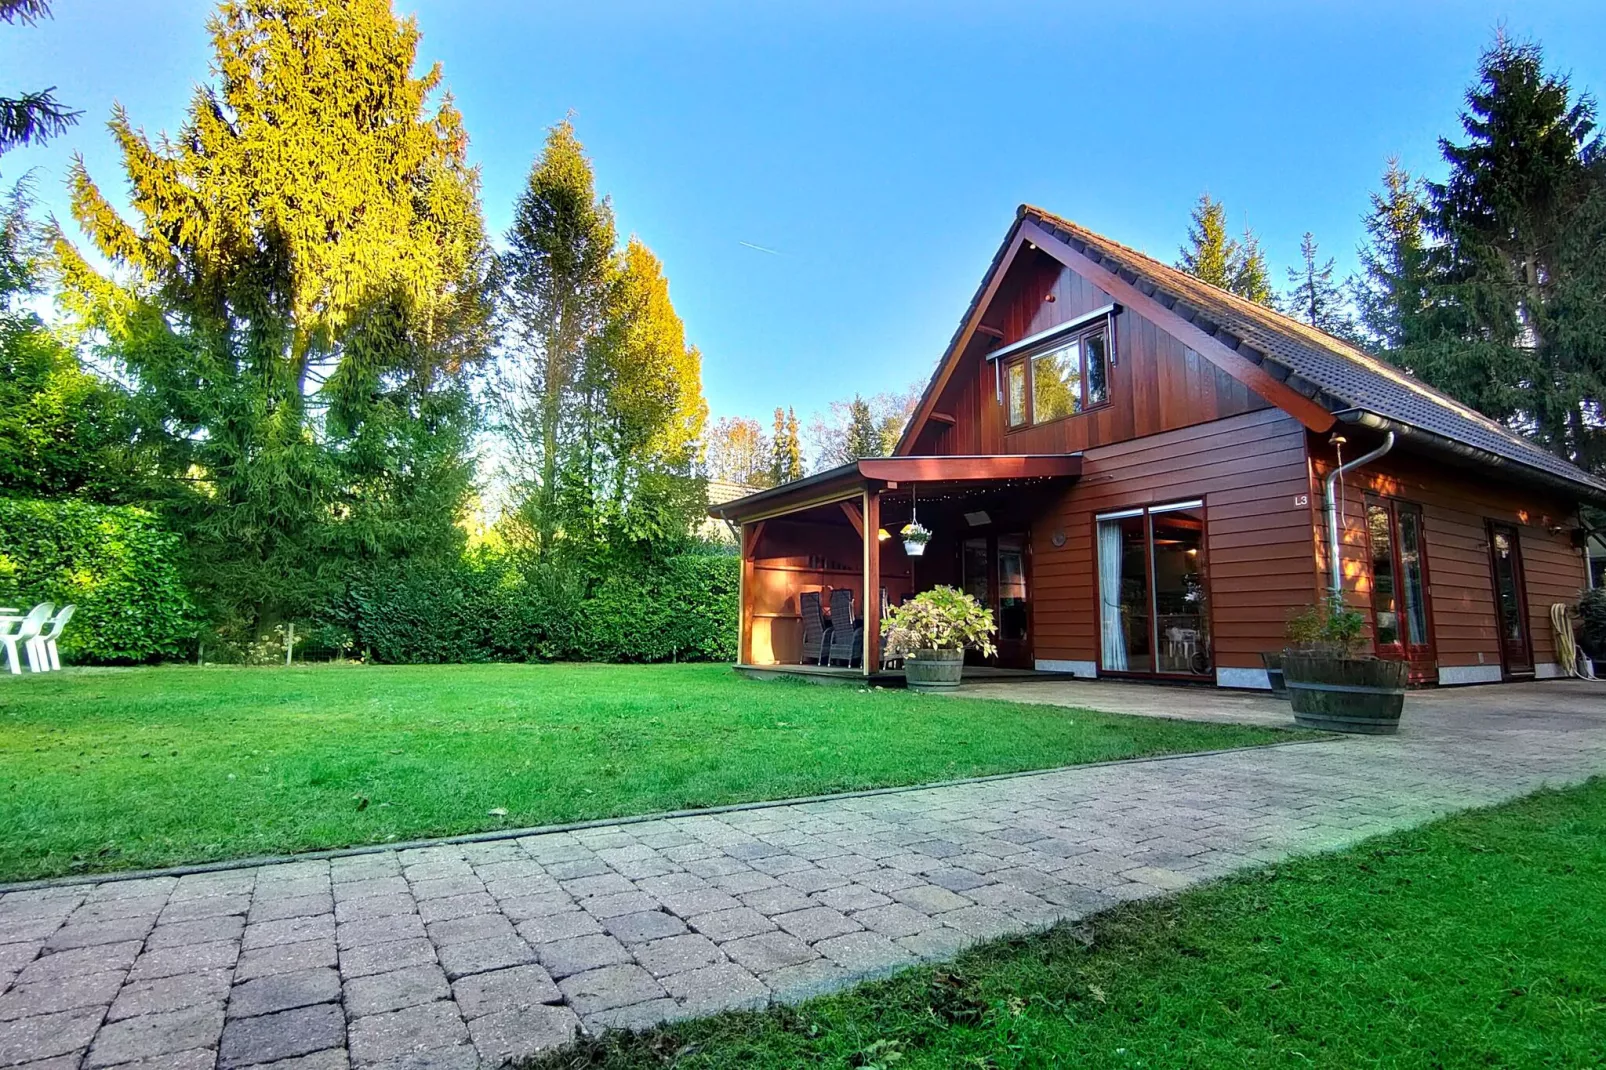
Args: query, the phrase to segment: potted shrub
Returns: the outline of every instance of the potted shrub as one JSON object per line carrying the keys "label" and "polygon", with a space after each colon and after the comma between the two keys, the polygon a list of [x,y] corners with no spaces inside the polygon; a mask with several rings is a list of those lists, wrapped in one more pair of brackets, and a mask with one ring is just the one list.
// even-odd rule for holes
{"label": "potted shrub", "polygon": [[971,596],[952,587],[938,586],[889,611],[885,639],[888,655],[903,658],[907,686],[916,691],[946,690],[956,688],[961,679],[965,649],[974,649],[989,657],[996,651],[990,637],[997,631],[991,612]]}
{"label": "potted shrub", "polygon": [[915,520],[903,527],[900,533],[902,542],[906,553],[911,556],[922,556],[931,538],[931,532]]}
{"label": "potted shrub", "polygon": [[1296,723],[1304,727],[1343,732],[1371,734],[1394,734],[1397,730],[1408,680],[1408,666],[1404,661],[1383,659],[1357,653],[1364,641],[1365,617],[1332,597],[1326,603],[1306,609],[1289,622],[1288,634],[1290,645],[1283,653],[1282,668]]}

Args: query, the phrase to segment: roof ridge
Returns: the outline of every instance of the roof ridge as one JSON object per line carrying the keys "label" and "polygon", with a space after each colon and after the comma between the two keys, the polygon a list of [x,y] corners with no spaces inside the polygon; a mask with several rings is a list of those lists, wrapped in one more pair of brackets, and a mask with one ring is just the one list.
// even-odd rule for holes
{"label": "roof ridge", "polygon": [[1277,310],[1249,300],[1224,288],[1201,279],[1145,253],[1035,205],[1021,204],[1020,213],[1033,215],[1097,245],[1122,252],[1150,265],[1159,277],[1155,280],[1167,288],[1181,290],[1180,297],[1187,298],[1187,290],[1204,288],[1210,297],[1223,300],[1268,330],[1289,334],[1309,344],[1315,344],[1332,355],[1361,364],[1374,373],[1386,377],[1397,385],[1452,409],[1463,418],[1471,420],[1505,437],[1514,444],[1549,457],[1554,456],[1526,437],[1394,365],[1348,342]]}

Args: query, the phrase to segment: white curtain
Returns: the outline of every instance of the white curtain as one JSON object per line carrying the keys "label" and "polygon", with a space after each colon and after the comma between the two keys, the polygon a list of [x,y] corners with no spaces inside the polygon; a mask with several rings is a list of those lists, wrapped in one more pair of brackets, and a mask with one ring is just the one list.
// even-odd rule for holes
{"label": "white curtain", "polygon": [[1121,611],[1121,599],[1123,548],[1121,524],[1118,519],[1098,523],[1098,557],[1101,611],[1102,655],[1103,668],[1108,671],[1124,671],[1129,667]]}

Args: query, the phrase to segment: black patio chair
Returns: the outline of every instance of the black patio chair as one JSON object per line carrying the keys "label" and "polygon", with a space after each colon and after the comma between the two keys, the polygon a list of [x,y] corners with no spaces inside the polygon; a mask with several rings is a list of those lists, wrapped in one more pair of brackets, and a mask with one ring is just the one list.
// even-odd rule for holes
{"label": "black patio chair", "polygon": [[798,596],[803,629],[802,658],[804,663],[822,664],[825,660],[829,646],[831,630],[823,613],[820,594],[816,591],[804,591]]}
{"label": "black patio chair", "polygon": [[854,618],[852,589],[840,588],[831,592],[831,610],[832,628],[828,650],[828,663],[835,664],[839,661],[850,667],[862,662],[863,640],[863,622]]}

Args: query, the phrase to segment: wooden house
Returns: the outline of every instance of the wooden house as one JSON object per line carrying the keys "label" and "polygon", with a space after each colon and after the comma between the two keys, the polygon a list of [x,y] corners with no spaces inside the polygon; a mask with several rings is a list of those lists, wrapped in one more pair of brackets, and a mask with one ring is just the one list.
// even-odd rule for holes
{"label": "wooden house", "polygon": [[[878,621],[884,605],[940,583],[961,587],[993,608],[999,628],[997,666],[1096,677],[1166,678],[1248,688],[1269,686],[1261,654],[1282,649],[1289,617],[1322,599],[1336,572],[1345,599],[1367,616],[1373,652],[1407,660],[1418,684],[1463,684],[1558,675],[1549,609],[1576,599],[1589,580],[1579,503],[1606,503],[1606,484],[1376,357],[1032,206],[1021,207],[891,457],[864,460],[721,504],[710,511],[739,528],[742,571],[740,665],[782,671],[802,663],[801,593],[848,588],[860,618]],[[860,662],[837,670],[873,676],[884,670],[878,628],[865,628]],[[907,552],[902,530],[914,520],[932,536],[919,557]]]}

